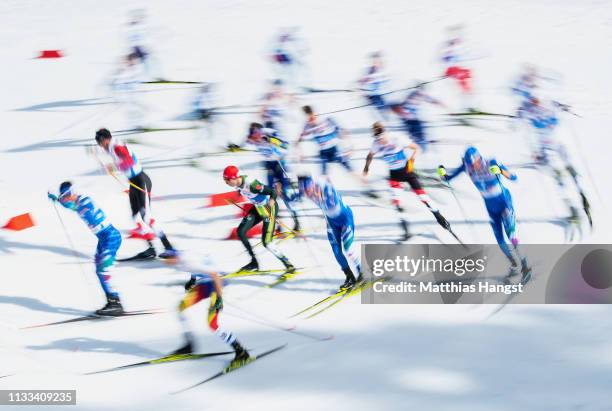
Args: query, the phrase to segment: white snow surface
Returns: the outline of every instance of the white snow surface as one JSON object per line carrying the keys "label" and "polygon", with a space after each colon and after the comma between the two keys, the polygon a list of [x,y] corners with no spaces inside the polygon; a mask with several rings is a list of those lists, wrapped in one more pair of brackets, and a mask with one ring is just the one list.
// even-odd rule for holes
{"label": "white snow surface", "polygon": [[[129,9],[146,6],[153,50],[166,78],[217,82],[223,105],[256,103],[272,73],[265,57],[272,35],[282,26],[298,26],[311,51],[307,57],[313,85],[324,88],[353,88],[372,50],[383,50],[395,86],[402,87],[441,75],[435,56],[446,26],[463,22],[470,45],[481,58],[472,62],[479,107],[493,112],[510,112],[514,106],[506,88],[523,62],[532,62],[554,74],[549,89],[583,117],[563,116],[557,135],[567,144],[593,204],[595,228],[579,240],[588,244],[611,242],[609,168],[610,144],[612,5],[609,1],[498,0],[328,1],[233,0],[215,1],[3,1],[0,6],[2,68],[0,106],[0,222],[29,211],[37,226],[21,232],[0,230],[0,377],[0,389],[77,389],[77,406],[56,406],[56,410],[407,410],[612,410],[612,367],[611,310],[606,306],[508,306],[490,318],[495,306],[363,305],[354,297],[310,320],[288,319],[291,314],[320,299],[341,283],[342,275],[327,243],[324,221],[311,203],[303,203],[308,241],[288,240],[279,245],[304,274],[276,289],[263,288],[271,277],[250,278],[227,285],[221,323],[254,351],[288,342],[284,350],[209,384],[178,395],[169,394],[219,371],[227,357],[152,366],[86,377],[84,373],[165,355],[181,343],[180,325],[174,312],[188,276],[157,262],[116,265],[112,276],[127,309],[165,308],[165,314],[24,330],[20,327],[83,315],[104,303],[92,262],[96,239],[73,213],[59,209],[77,258],[45,193],[67,178],[94,199],[122,232],[132,228],[127,197],[118,182],[101,172],[96,159],[85,152],[99,126],[115,130],[129,128],[124,108],[112,102],[107,84],[121,54],[126,51],[125,26]],[[208,194],[228,191],[219,175],[225,165],[235,163],[252,175],[264,178],[257,156],[247,153],[202,158],[196,168],[179,159],[194,150],[195,131],[174,131],[128,136],[140,142],[132,145],[153,181],[154,217],[178,248],[214,256],[221,271],[230,272],[249,261],[239,242],[223,240],[239,220],[231,207],[204,208]],[[418,158],[416,167],[455,166],[468,142],[510,165],[530,161],[525,130],[511,130],[503,120],[480,121],[484,127],[433,127],[431,137],[449,142]],[[563,230],[547,220],[562,217],[565,210],[552,178],[532,169],[518,169],[518,182],[508,184],[514,197],[521,243],[563,243]],[[342,170],[334,167],[331,175],[355,213],[357,243],[384,242],[400,235],[396,213],[355,196],[358,184]],[[494,243],[483,203],[467,177],[456,180],[457,194],[474,226],[468,225],[448,190],[430,190],[457,233],[471,243]],[[157,128],[187,124],[174,119],[187,112],[194,89],[168,90],[185,86],[150,86],[136,97],[147,107],[146,124]],[[301,95],[286,124],[288,138],[295,141],[303,120],[298,106],[310,102],[322,113],[365,103],[354,93]],[[214,152],[229,141],[241,142],[253,114],[223,116],[224,128],[196,149]],[[224,344],[206,328],[206,303],[187,312],[201,352],[224,350]],[[432,230],[449,243],[454,242],[410,193],[405,196],[414,231]],[[334,117],[348,129],[368,128],[375,117],[368,108],[341,112]],[[444,80],[429,87],[432,94],[458,107],[453,86]],[[320,342],[262,324],[270,322],[332,339]],[[66,57],[55,60],[32,59],[43,49],[62,49]],[[119,256],[127,256],[143,249],[141,241],[125,240]],[[278,261],[258,248],[262,267],[280,268]],[[369,134],[353,134],[354,148],[367,148]],[[385,176],[385,165],[377,160],[372,169],[373,179]],[[353,160],[357,169],[363,166],[365,151],[357,151]],[[424,113],[427,119],[442,119],[442,112],[434,108]],[[377,180],[374,188],[385,189],[384,180]],[[305,152],[315,153],[313,145],[305,145]],[[412,241],[432,241],[425,236]]]}

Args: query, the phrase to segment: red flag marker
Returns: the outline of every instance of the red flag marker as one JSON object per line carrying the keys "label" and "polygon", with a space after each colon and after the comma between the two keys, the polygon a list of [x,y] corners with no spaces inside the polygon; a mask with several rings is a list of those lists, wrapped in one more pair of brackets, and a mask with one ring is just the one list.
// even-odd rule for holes
{"label": "red flag marker", "polygon": [[232,203],[242,203],[247,200],[237,191],[231,191],[223,193],[214,194],[209,197],[209,202],[208,207],[226,206]]}
{"label": "red flag marker", "polygon": [[63,52],[60,50],[42,50],[36,58],[41,59],[60,58],[64,56]]}
{"label": "red flag marker", "polygon": [[26,213],[11,218],[3,227],[4,228],[9,230],[20,231],[34,226],[35,224],[30,214]]}

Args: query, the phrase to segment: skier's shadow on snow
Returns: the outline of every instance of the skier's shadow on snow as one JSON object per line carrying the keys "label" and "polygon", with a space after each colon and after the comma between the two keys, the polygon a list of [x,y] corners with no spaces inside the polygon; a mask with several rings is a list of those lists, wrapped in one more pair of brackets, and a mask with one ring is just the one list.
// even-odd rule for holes
{"label": "skier's shadow on snow", "polygon": [[85,337],[78,337],[52,341],[47,344],[41,345],[27,345],[26,348],[32,350],[61,350],[87,352],[123,354],[133,355],[141,357],[158,357],[165,354],[163,352],[152,350],[141,345],[133,343],[108,340],[103,340]]}
{"label": "skier's shadow on snow", "polygon": [[49,110],[52,109],[74,107],[82,107],[98,105],[113,104],[113,101],[106,98],[93,98],[91,99],[67,100],[54,101],[30,106],[16,109],[13,111],[35,111],[33,112],[42,111],[49,111],[53,112],[70,111],[68,110]]}
{"label": "skier's shadow on snow", "polygon": [[[352,400],[365,404],[365,408],[397,410],[406,409],[402,401],[409,399],[421,409],[443,409],[452,400],[456,410],[472,410],[482,403],[484,395],[493,404],[510,409],[520,408],[521,400],[506,393],[522,390],[546,401],[553,397],[557,406],[568,399],[550,395],[564,389],[573,393],[572,402],[574,409],[582,409],[581,401],[592,405],[607,397],[609,389],[608,371],[597,362],[559,361],[559,356],[565,353],[562,343],[551,348],[550,341],[562,341],[577,337],[563,323],[580,324],[588,315],[555,310],[521,312],[526,321],[515,324],[467,324],[414,321],[410,320],[411,308],[406,306],[406,319],[374,330],[359,324],[360,318],[347,319],[346,323],[356,328],[352,330],[339,329],[330,342],[311,344],[291,344],[299,338],[278,331],[279,340],[289,341],[288,347],[251,368],[256,371],[234,374],[231,378],[232,389],[248,394],[269,390],[270,378],[253,378],[254,374],[267,376],[289,368],[291,375],[306,376],[300,382],[301,394],[315,396],[335,395],[342,386],[338,381],[346,383]],[[240,339],[247,342],[262,340],[262,335],[244,330]],[[573,378],[577,376],[596,383],[575,386]],[[527,345],[530,358],[537,358],[537,362],[525,360],[525,351],[512,349]],[[579,342],[585,344],[583,349],[597,345],[586,337]],[[199,377],[198,371],[185,371]]]}
{"label": "skier's shadow on snow", "polygon": [[60,139],[50,140],[42,142],[5,150],[5,152],[10,153],[14,153],[34,151],[53,149],[61,149],[75,147],[85,147],[91,145],[91,138],[87,138],[85,139]]}
{"label": "skier's shadow on snow", "polygon": [[[294,291],[318,293],[329,291],[331,289],[324,284],[328,284],[335,288],[343,281],[342,274],[340,274],[337,279],[329,278],[303,278],[291,279],[284,283],[268,289],[269,290],[277,290]],[[265,289],[266,285],[271,283],[278,278],[279,275],[275,274],[258,276],[263,280],[264,278],[268,281],[259,281],[249,278],[232,278],[228,279],[228,286],[233,283]],[[314,288],[294,286],[301,283],[313,283],[320,284],[322,287]],[[157,285],[166,285],[161,283]]]}
{"label": "skier's shadow on snow", "polygon": [[66,256],[74,257],[75,255],[86,260],[88,260],[84,262],[91,262],[91,256],[82,253],[68,248],[58,246],[46,245],[40,245],[16,242],[6,240],[0,237],[0,254],[5,253],[12,253],[14,248],[15,249],[34,250],[45,251]]}
{"label": "skier's shadow on snow", "polygon": [[0,304],[10,304],[24,307],[34,311],[39,311],[51,313],[66,314],[80,316],[90,314],[89,312],[84,311],[68,307],[59,307],[50,305],[38,299],[29,297],[13,296],[6,296],[0,295]]}

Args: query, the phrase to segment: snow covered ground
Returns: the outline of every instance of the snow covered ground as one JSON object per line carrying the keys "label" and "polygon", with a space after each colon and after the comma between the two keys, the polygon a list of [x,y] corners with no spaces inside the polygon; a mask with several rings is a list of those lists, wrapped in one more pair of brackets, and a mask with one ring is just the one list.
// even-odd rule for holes
{"label": "snow covered ground", "polygon": [[[288,240],[280,245],[296,266],[308,268],[303,275],[276,289],[262,289],[269,277],[234,281],[227,287],[222,322],[250,348],[263,349],[288,341],[287,349],[220,380],[179,395],[168,394],[217,372],[227,358],[161,365],[87,377],[83,373],[160,356],[180,345],[180,327],[174,313],[25,330],[20,327],[79,316],[99,307],[104,300],[90,263],[96,241],[74,214],[59,210],[78,255],[77,259],[45,192],[67,178],[93,197],[120,230],[131,229],[127,197],[118,182],[100,172],[98,162],[84,150],[100,126],[115,130],[129,128],[124,108],[111,102],[108,82],[120,55],[125,51],[123,26],[129,9],[146,5],[151,27],[150,38],[165,76],[171,79],[218,81],[223,104],[253,104],[272,74],[264,57],[271,37],[280,26],[300,26],[311,51],[308,57],[313,85],[334,88],[352,87],[372,50],[384,50],[397,87],[441,75],[434,57],[446,26],[464,22],[470,42],[481,58],[473,62],[479,106],[488,111],[509,112],[513,105],[506,88],[522,61],[547,67],[556,79],[551,88],[582,117],[563,116],[559,135],[568,146],[593,204],[595,230],[580,239],[586,243],[610,243],[612,189],[608,183],[611,75],[612,3],[605,1],[367,1],[179,1],[173,2],[3,1],[0,5],[2,67],[0,107],[0,221],[30,211],[38,225],[22,232],[0,231],[0,377],[0,389],[77,389],[77,406],[56,407],[69,410],[343,409],[512,410],[611,410],[612,367],[611,310],[606,306],[508,306],[489,319],[494,306],[362,306],[355,297],[310,320],[289,320],[288,316],[328,294],[343,279],[326,240],[324,222],[312,204],[303,203],[304,224],[312,236],[307,242]],[[239,242],[222,240],[238,222],[234,208],[204,209],[206,195],[227,191],[219,173],[231,162],[262,178],[257,156],[246,153],[203,158],[195,168],[181,158],[193,150],[194,130],[140,134],[134,148],[154,182],[154,216],[180,249],[213,254],[223,271],[232,271],[249,261]],[[418,158],[417,167],[456,166],[468,141],[511,165],[529,161],[525,130],[511,130],[504,121],[482,120],[479,127],[434,127],[429,130],[434,138],[450,142]],[[552,179],[531,169],[518,169],[519,181],[511,184],[522,243],[563,243],[563,229],[549,221],[565,214]],[[181,297],[186,276],[156,262],[118,265],[113,274],[127,309],[174,308]],[[357,242],[384,242],[400,235],[395,214],[354,194],[358,186],[339,168],[331,174],[355,212]],[[473,243],[494,243],[481,199],[464,177],[455,183],[460,200],[475,225],[467,225],[450,192],[431,190],[460,236]],[[140,93],[137,98],[147,106],[147,126],[171,128],[188,109],[193,89]],[[252,114],[224,116],[224,130],[203,148],[214,152],[228,142],[241,142]],[[355,93],[303,95],[298,102],[314,104],[322,113],[364,103]],[[225,348],[206,328],[203,303],[188,313],[202,352]],[[410,219],[416,231],[434,231],[447,242],[453,241],[408,192]],[[350,130],[370,127],[374,116],[367,108],[339,113],[335,118]],[[441,81],[431,86],[431,93],[454,105],[451,85]],[[295,140],[303,119],[297,104],[286,130]],[[295,325],[295,330],[333,339],[319,341],[262,324]],[[67,57],[56,60],[32,59],[42,49],[63,49]],[[126,240],[119,254],[125,257],[143,249],[140,241]],[[354,148],[367,148],[370,135],[354,133]],[[262,252],[261,266],[279,268],[277,261]],[[385,176],[384,163],[376,162],[372,178]],[[361,168],[366,152],[358,150],[353,162]],[[441,112],[429,111],[427,117],[439,120]]]}

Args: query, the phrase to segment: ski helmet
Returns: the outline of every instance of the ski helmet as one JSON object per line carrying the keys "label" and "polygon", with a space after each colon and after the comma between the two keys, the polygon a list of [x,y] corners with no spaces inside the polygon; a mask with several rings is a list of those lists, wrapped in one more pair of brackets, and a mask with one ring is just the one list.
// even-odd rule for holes
{"label": "ski helmet", "polygon": [[68,208],[75,209],[76,205],[74,201],[68,199],[73,193],[72,187],[72,183],[68,181],[60,183],[58,200],[65,206]]}
{"label": "ski helmet", "polygon": [[236,166],[230,165],[224,169],[223,174],[223,179],[226,180],[234,179],[239,177],[239,170]]}
{"label": "ski helmet", "polygon": [[466,166],[471,167],[479,160],[482,160],[482,156],[476,148],[472,146],[471,146],[466,149],[463,160]]}
{"label": "ski helmet", "polygon": [[66,181],[60,184],[59,191],[59,195],[60,199],[61,197],[66,195],[70,195],[72,190],[72,183],[68,181]]}

